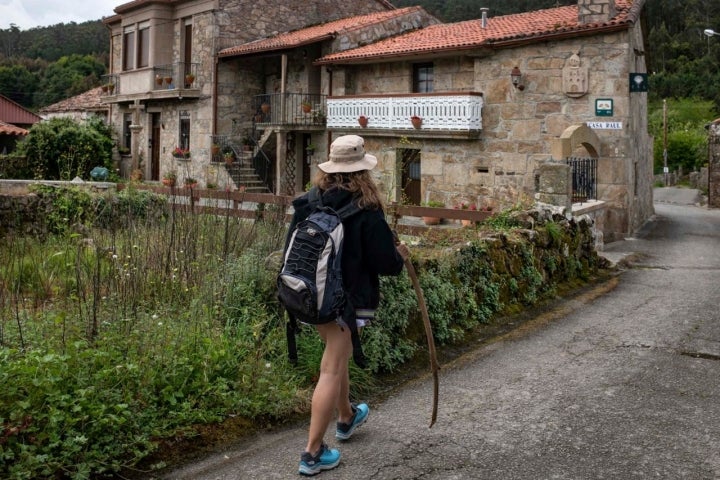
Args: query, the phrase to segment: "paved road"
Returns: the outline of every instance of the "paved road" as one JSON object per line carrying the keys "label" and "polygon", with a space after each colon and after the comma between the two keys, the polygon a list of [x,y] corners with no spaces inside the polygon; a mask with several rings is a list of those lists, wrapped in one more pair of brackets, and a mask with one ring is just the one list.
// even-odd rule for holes
{"label": "paved road", "polygon": [[[482,346],[441,370],[441,401],[437,424],[429,430],[431,381],[427,378],[418,379],[372,409],[370,419],[347,445],[341,445],[343,460],[336,470],[319,475],[319,479],[428,480],[481,479],[720,479],[720,211],[679,203],[672,199],[656,202],[656,217],[637,237],[605,246],[607,256],[618,256],[628,267],[612,280],[563,303],[554,311],[539,316],[511,334]],[[240,446],[164,476],[168,479],[222,480],[296,478],[297,461],[305,440],[305,426],[258,436]],[[327,438],[332,446],[337,444],[329,431]]]}

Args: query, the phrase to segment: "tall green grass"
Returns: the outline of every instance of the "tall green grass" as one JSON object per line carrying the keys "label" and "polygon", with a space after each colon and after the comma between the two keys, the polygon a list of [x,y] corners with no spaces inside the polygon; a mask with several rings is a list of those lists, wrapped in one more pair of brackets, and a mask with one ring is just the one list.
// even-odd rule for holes
{"label": "tall green grass", "polygon": [[87,478],[92,473],[115,472],[135,464],[156,447],[153,440],[187,432],[193,424],[221,421],[229,415],[282,417],[306,402],[308,379],[287,366],[282,320],[272,301],[275,267],[265,263],[269,255],[282,247],[286,228],[280,216],[266,215],[264,221],[197,215],[184,211],[153,211],[151,206],[166,203],[149,201],[149,193],[129,190],[116,197],[107,196],[75,202],[77,191],[65,196],[53,190],[46,195],[63,197],[65,223],[74,226],[44,238],[4,237],[0,251],[0,478],[50,478],[62,472],[71,478]]}

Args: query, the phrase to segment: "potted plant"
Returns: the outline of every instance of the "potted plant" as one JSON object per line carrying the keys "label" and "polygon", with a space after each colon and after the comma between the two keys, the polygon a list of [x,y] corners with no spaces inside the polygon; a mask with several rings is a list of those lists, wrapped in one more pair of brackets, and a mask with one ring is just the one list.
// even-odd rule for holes
{"label": "potted plant", "polygon": [[156,74],[155,79],[157,85],[161,86],[163,83],[163,76]]}
{"label": "potted plant", "polygon": [[253,150],[252,149],[252,145],[253,143],[252,138],[246,135],[242,140],[243,150],[248,152]]}
{"label": "potted plant", "polygon": [[140,168],[136,168],[131,172],[130,177],[131,181],[141,182],[143,180],[143,176],[144,176],[143,172]]}
{"label": "potted plant", "polygon": [[194,177],[188,176],[189,177],[185,177],[184,182],[185,187],[188,188],[194,188],[197,186],[198,182]]}
{"label": "potted plant", "polygon": [[129,155],[130,153],[130,148],[125,146],[119,146],[118,149],[118,153],[123,156]]}
{"label": "potted plant", "polygon": [[[437,225],[441,223],[442,218],[433,216],[423,216],[422,218],[423,222],[427,225]],[[424,206],[436,208],[442,208],[445,206],[444,203],[437,201],[431,200],[421,204]]]}
{"label": "potted plant", "polygon": [[[454,207],[456,208],[454,209],[468,210],[472,211],[476,211],[478,210],[476,204],[469,204],[464,201],[462,201]],[[470,226],[477,223],[471,220],[461,219],[461,222],[464,227]]]}
{"label": "potted plant", "polygon": [[312,109],[312,107],[311,103],[307,100],[303,100],[301,103],[301,107],[303,112],[306,113],[310,113]]}
{"label": "potted plant", "polygon": [[190,88],[195,79],[195,75],[191,73],[189,73],[185,75],[185,86],[186,88]]}
{"label": "potted plant", "polygon": [[358,121],[359,125],[363,128],[366,128],[368,124],[369,118],[363,115],[361,115],[358,117]]}
{"label": "potted plant", "polygon": [[189,159],[190,157],[190,153],[189,149],[183,149],[179,147],[176,146],[171,153],[174,158],[181,159]]}
{"label": "potted plant", "polygon": [[324,111],[320,110],[314,110],[312,113],[312,119],[313,123],[318,124],[323,124],[326,120],[326,115]]}
{"label": "potted plant", "polygon": [[226,151],[223,154],[225,162],[229,165],[233,163],[235,159],[235,153],[230,150]]}
{"label": "potted plant", "polygon": [[270,109],[270,104],[267,102],[263,102],[261,105],[261,111],[265,114],[269,113]]}
{"label": "potted plant", "polygon": [[311,143],[305,147],[305,149],[308,155],[313,155],[316,148],[314,145],[314,144]]}
{"label": "potted plant", "polygon": [[415,129],[419,129],[421,127],[422,123],[422,118],[416,115],[412,115],[410,118],[412,124]]}
{"label": "potted plant", "polygon": [[164,79],[165,84],[167,84],[169,86],[172,82],[172,77],[170,76],[165,76]]}
{"label": "potted plant", "polygon": [[168,170],[170,171],[165,172],[163,176],[162,181],[163,185],[164,185],[168,187],[173,187],[176,185],[177,177],[177,173],[173,170]]}

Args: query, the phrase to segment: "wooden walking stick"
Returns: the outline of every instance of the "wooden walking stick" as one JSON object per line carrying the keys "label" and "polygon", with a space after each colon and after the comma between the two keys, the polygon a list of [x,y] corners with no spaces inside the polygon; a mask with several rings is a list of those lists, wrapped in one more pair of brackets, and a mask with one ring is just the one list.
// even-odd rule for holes
{"label": "wooden walking stick", "polygon": [[[416,272],[412,263],[409,257],[404,260],[404,264],[410,278],[417,297],[418,305],[421,312],[427,339],[431,372],[432,370],[434,384],[433,389],[433,399],[431,421],[429,427],[431,429],[436,421],[437,417],[439,390],[439,368],[432,329],[422,288],[420,285]],[[399,242],[397,235],[395,235],[397,241]]]}

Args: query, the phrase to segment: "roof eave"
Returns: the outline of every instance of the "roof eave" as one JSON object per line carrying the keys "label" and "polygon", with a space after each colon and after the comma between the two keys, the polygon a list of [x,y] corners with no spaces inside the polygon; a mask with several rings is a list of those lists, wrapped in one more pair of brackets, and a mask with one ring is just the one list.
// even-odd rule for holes
{"label": "roof eave", "polygon": [[240,57],[258,55],[273,53],[279,53],[293,50],[300,47],[333,39],[337,35],[334,33],[314,37],[305,41],[301,41],[290,45],[284,45],[275,47],[256,49],[258,50],[249,50],[237,53],[231,52],[223,54],[222,52],[218,52],[218,58],[225,58]]}
{"label": "roof eave", "polygon": [[375,55],[371,57],[360,57],[336,60],[324,60],[320,59],[313,62],[313,65],[333,65],[383,62],[405,57],[431,56],[444,57],[451,55],[455,52],[483,49],[511,48],[536,43],[540,41],[550,41],[589,36],[601,33],[611,33],[629,29],[632,24],[624,22],[613,25],[604,25],[581,30],[572,30],[554,33],[545,33],[537,35],[498,41],[490,41],[485,43],[461,47],[452,47],[422,51],[403,52]]}

